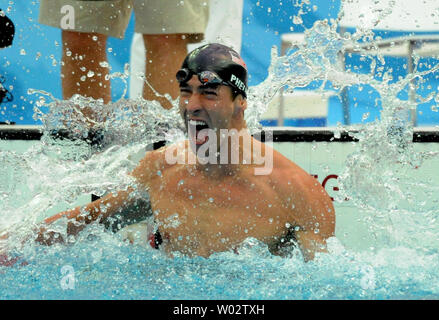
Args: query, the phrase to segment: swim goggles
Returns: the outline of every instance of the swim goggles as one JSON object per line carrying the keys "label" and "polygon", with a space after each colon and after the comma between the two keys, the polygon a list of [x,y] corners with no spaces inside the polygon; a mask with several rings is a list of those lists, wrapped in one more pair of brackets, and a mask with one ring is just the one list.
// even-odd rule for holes
{"label": "swim goggles", "polygon": [[[215,72],[211,71],[203,71],[197,74],[197,75],[200,82],[204,85],[212,84],[215,85],[229,85],[230,87],[230,84],[224,81]],[[178,82],[183,83],[189,81],[190,79],[195,73],[186,68],[183,68],[178,71],[176,75],[176,78]]]}
{"label": "swim goggles", "polygon": [[[176,75],[177,82],[183,83],[189,81],[192,75],[196,74],[200,82],[204,85],[212,84],[213,85],[225,85],[231,87],[234,92],[241,94],[246,98],[247,96],[245,90],[241,89],[231,82],[224,81],[218,74],[212,71],[203,71],[197,74],[187,68],[183,68],[178,71]],[[236,77],[235,77],[236,81],[241,81]],[[245,87],[242,81],[241,84]]]}

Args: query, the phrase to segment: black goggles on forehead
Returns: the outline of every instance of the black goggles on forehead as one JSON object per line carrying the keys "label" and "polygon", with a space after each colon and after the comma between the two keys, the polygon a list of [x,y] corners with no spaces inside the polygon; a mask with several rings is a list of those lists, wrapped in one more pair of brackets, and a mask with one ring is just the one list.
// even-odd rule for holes
{"label": "black goggles on forehead", "polygon": [[[212,84],[213,85],[219,85],[223,84],[226,85],[230,85],[224,81],[215,72],[211,71],[203,71],[199,73],[195,75],[197,75],[200,82],[204,85]],[[177,81],[181,83],[188,82],[190,79],[195,73],[186,68],[182,68],[184,69],[181,69],[177,72],[176,77]]]}

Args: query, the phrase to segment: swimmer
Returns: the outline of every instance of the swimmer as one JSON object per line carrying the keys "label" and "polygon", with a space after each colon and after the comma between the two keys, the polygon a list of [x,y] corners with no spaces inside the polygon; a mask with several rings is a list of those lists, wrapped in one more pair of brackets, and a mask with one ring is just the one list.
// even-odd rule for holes
{"label": "swimmer", "polygon": [[[50,224],[62,217],[68,218],[68,234],[74,236],[88,224],[94,221],[107,222],[113,217],[133,213],[149,213],[155,227],[147,240],[152,246],[169,254],[180,252],[187,255],[208,257],[215,252],[235,251],[246,238],[252,237],[264,242],[273,254],[283,254],[285,247],[298,246],[306,261],[313,259],[316,253],[326,251],[326,240],[334,236],[335,222],[335,211],[329,196],[317,180],[291,161],[265,144],[253,138],[247,129],[244,115],[247,105],[247,68],[240,56],[231,48],[218,44],[209,44],[196,49],[188,54],[177,74],[180,90],[179,108],[188,132],[188,140],[148,152],[131,174],[144,194],[145,199],[132,195],[139,191],[132,189],[110,194],[83,207],[63,212],[46,219],[35,240],[44,244],[66,241],[50,230]],[[262,155],[272,154],[271,169],[255,174],[266,164],[261,164]],[[230,143],[233,135],[224,137],[225,132],[239,133],[238,143]],[[249,148],[262,150],[259,154],[251,153],[250,161],[244,159]],[[178,155],[185,161],[169,161],[171,155]],[[232,161],[233,155],[239,155],[239,161]],[[195,161],[188,160],[196,154]]]}

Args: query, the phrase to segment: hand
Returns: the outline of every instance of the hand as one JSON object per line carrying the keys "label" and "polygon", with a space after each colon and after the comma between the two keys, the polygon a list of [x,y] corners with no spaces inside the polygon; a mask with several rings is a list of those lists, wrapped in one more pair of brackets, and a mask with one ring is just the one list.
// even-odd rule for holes
{"label": "hand", "polygon": [[8,267],[12,266],[17,262],[18,258],[9,258],[9,256],[5,253],[0,253],[0,266],[3,266]]}
{"label": "hand", "polygon": [[0,240],[7,240],[9,237],[9,235],[6,231],[5,233],[0,235]]}
{"label": "hand", "polygon": [[[7,254],[7,248],[4,246],[0,245],[0,266],[8,266],[9,258]],[[7,232],[4,232],[4,233],[0,235],[0,241],[4,241],[8,239],[9,235]]]}
{"label": "hand", "polygon": [[[0,266],[9,267],[13,266],[19,259],[18,257],[12,258],[8,255],[8,251],[6,246],[4,247],[0,246]],[[7,240],[9,236],[10,235],[6,232],[0,236],[0,240]]]}
{"label": "hand", "polygon": [[48,246],[58,243],[64,244],[65,242],[63,238],[59,232],[51,231],[47,231],[47,229],[43,226],[41,226],[37,232],[38,232],[35,241],[43,245],[47,245]]}

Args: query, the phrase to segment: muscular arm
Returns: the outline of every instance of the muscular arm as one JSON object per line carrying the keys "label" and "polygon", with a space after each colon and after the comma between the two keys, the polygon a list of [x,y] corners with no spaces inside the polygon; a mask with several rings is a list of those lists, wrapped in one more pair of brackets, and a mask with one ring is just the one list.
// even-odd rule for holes
{"label": "muscular arm", "polygon": [[296,238],[304,258],[306,262],[314,259],[316,252],[327,252],[326,243],[327,237],[317,234],[312,231],[298,231],[296,234]]}
{"label": "muscular arm", "polygon": [[[50,245],[57,242],[64,242],[64,239],[54,232],[47,231],[47,226],[63,217],[68,219],[67,235],[77,235],[86,225],[98,220],[114,231],[117,231],[125,225],[143,220],[152,213],[150,205],[149,198],[146,193],[139,195],[134,188],[129,188],[128,190],[115,193],[111,193],[85,206],[59,213],[44,220],[43,225],[40,229],[36,241],[46,245]],[[144,188],[147,190],[151,179],[160,168],[160,153],[155,151],[147,153],[136,168],[131,172],[131,176],[137,181],[139,188]]]}
{"label": "muscular arm", "polygon": [[59,213],[44,220],[37,237],[36,241],[42,244],[50,245],[54,243],[65,242],[59,234],[47,230],[49,225],[62,218],[66,218],[69,220],[67,226],[67,235],[77,235],[80,231],[84,229],[86,225],[98,220],[99,222],[104,224],[115,231],[127,224],[136,222],[147,216],[145,215],[150,213],[149,201],[136,197],[133,188],[126,191],[120,191],[116,193],[111,193],[102,198],[90,203],[85,206],[76,208]]}
{"label": "muscular arm", "polygon": [[[303,255],[305,261],[312,260],[317,252],[327,252],[326,240],[335,235],[335,211],[331,199],[319,182],[296,165],[286,164],[286,169],[279,171],[275,181],[279,187],[280,196],[285,200],[285,207],[290,208],[289,217],[289,222],[294,229],[293,236]],[[289,180],[284,178],[289,176]]]}
{"label": "muscular arm", "polygon": [[305,200],[301,207],[301,211],[297,221],[300,229],[295,234],[298,244],[306,261],[313,260],[316,252],[327,252],[326,241],[329,238],[335,236],[335,211],[331,200],[323,188],[319,185],[314,185],[314,187],[307,190],[305,196]]}

